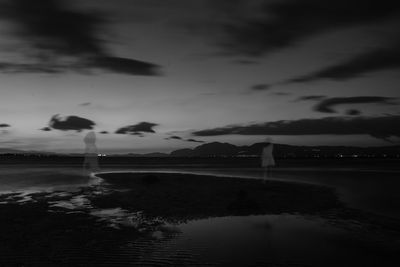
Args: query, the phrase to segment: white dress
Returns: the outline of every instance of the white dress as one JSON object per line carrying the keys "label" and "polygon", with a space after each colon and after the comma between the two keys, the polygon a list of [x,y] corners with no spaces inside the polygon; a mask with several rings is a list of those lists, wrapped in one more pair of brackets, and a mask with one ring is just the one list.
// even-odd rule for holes
{"label": "white dress", "polygon": [[262,155],[262,167],[275,166],[275,161],[273,155],[273,144],[270,144],[263,148]]}
{"label": "white dress", "polygon": [[97,171],[99,171],[98,154],[97,147],[94,145],[87,145],[85,151],[85,157],[83,165],[84,169],[89,173]]}

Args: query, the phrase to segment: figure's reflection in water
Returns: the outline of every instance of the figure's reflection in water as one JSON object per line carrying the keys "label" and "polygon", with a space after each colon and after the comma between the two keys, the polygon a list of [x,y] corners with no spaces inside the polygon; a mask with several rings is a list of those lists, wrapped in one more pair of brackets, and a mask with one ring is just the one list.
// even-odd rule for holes
{"label": "figure's reflection in water", "polygon": [[93,172],[96,172],[100,170],[98,160],[98,151],[96,145],[96,137],[95,132],[91,131],[84,137],[85,149],[85,157],[84,161],[83,166],[84,175],[90,176]]}
{"label": "figure's reflection in water", "polygon": [[269,137],[267,137],[265,143],[266,141],[266,146],[263,148],[261,158],[261,165],[263,169],[263,183],[267,182],[266,181],[270,176],[270,168],[273,166],[275,166],[275,161],[273,155],[273,146],[272,139]]}

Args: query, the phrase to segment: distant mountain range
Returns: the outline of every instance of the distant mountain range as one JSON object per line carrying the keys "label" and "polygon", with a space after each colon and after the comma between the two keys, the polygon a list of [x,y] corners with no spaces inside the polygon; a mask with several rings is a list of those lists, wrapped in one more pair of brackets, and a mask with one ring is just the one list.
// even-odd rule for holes
{"label": "distant mountain range", "polygon": [[[357,157],[380,156],[400,157],[400,146],[368,147],[331,146],[297,146],[281,144],[274,144],[274,155],[277,157]],[[227,143],[213,142],[214,143],[209,143],[198,146],[192,149],[182,149],[176,150],[170,153],[169,156],[176,157],[201,157],[224,156],[235,156],[240,157],[259,156],[266,143],[257,143],[247,146],[238,146]]]}
{"label": "distant mountain range", "polygon": [[58,153],[50,152],[39,151],[29,150],[30,151],[25,150],[11,149],[4,148],[0,148],[0,154],[36,154],[49,155],[53,155]]}
{"label": "distant mountain range", "polygon": [[[386,157],[400,157],[400,146],[366,147],[336,146],[297,146],[281,144],[274,144],[274,155],[277,157],[289,158],[304,157]],[[192,149],[189,148],[176,150],[170,153],[161,153],[159,152],[143,154],[132,153],[115,155],[107,155],[110,156],[144,157],[251,157],[260,155],[263,147],[267,144],[263,143],[257,143],[247,146],[237,146],[229,143],[213,142],[200,145]],[[82,156],[83,153],[63,154],[48,152],[30,151],[26,151],[11,149],[0,149],[0,154],[17,154],[40,155],[55,155]]]}

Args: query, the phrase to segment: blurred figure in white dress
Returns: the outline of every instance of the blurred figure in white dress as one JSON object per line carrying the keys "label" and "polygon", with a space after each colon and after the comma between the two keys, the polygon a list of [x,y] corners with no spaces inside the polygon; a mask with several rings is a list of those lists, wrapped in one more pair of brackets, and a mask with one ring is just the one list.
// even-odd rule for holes
{"label": "blurred figure in white dress", "polygon": [[262,151],[261,160],[261,166],[263,169],[263,183],[267,182],[266,181],[270,176],[270,168],[273,166],[275,166],[275,161],[273,155],[273,146],[272,139],[269,137],[265,140],[266,144]]}
{"label": "blurred figure in white dress", "polygon": [[86,175],[91,176],[92,173],[100,170],[98,160],[98,151],[96,145],[96,137],[95,132],[91,131],[84,137],[85,149],[85,157],[83,165],[84,173]]}

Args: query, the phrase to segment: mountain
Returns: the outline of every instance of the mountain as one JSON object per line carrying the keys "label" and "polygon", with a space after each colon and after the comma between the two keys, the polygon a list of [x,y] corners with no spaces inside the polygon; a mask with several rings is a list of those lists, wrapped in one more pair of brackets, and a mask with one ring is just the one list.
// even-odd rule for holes
{"label": "mountain", "polygon": [[170,156],[170,154],[158,152],[156,152],[152,153],[142,154],[142,157],[166,157]]}
{"label": "mountain", "polygon": [[0,154],[6,154],[10,153],[8,154],[24,153],[24,151],[13,149],[0,148]]}
{"label": "mountain", "polygon": [[178,149],[180,150],[176,150],[170,153],[170,156],[175,157],[193,157],[194,155],[194,150],[192,149]]}
{"label": "mountain", "polygon": [[[277,157],[355,157],[400,157],[400,146],[368,147],[327,146],[297,146],[282,144],[274,144],[274,155]],[[198,146],[192,149],[182,149],[176,150],[170,153],[170,157],[208,157],[251,156],[259,156],[266,143],[257,143],[247,146],[237,146],[227,143],[213,142]]]}
{"label": "mountain", "polygon": [[[400,146],[365,147],[337,146],[297,146],[282,144],[274,144],[274,155],[279,158],[315,158],[348,157],[381,157],[400,158]],[[122,157],[152,157],[156,158],[165,157],[255,157],[260,155],[262,150],[266,143],[257,143],[246,146],[237,146],[229,143],[213,142],[200,145],[192,149],[189,148],[176,150],[169,153],[162,153],[158,152],[143,154],[134,153],[122,154],[111,154],[107,156]],[[84,153],[78,153],[64,154],[48,152],[28,151],[13,149],[0,148],[0,154],[38,155],[57,156],[77,156],[82,157]]]}
{"label": "mountain", "polygon": [[176,150],[170,153],[170,157],[210,157],[233,156],[254,155],[258,155],[261,153],[262,149],[265,145],[264,143],[260,143],[249,146],[236,146],[229,143],[213,142],[211,143],[203,144],[196,147],[192,149],[182,149]]}
{"label": "mountain", "polygon": [[0,154],[18,154],[33,155],[37,154],[46,155],[51,155],[58,154],[53,152],[37,151],[30,150],[28,151],[24,150],[12,149],[4,148],[0,148]]}
{"label": "mountain", "polygon": [[240,148],[237,146],[227,143],[213,142],[211,143],[203,144],[194,148],[195,149],[181,149],[174,151],[170,153],[170,156],[175,157],[201,157],[224,156],[235,156],[239,154]]}
{"label": "mountain", "polygon": [[108,156],[117,156],[134,157],[169,157],[170,155],[166,153],[156,152],[152,152],[154,153],[150,153],[142,154],[137,153],[119,154],[111,154]]}

